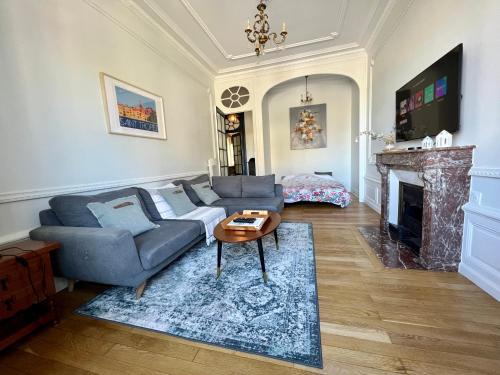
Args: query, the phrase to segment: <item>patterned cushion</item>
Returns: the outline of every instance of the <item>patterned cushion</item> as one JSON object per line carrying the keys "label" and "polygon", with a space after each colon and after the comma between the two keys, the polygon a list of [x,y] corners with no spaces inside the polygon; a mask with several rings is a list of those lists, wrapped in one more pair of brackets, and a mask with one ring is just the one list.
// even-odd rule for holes
{"label": "patterned cushion", "polygon": [[134,195],[120,198],[105,203],[97,202],[92,202],[86,205],[103,228],[112,228],[125,230],[129,230],[132,234],[134,236],[158,227],[146,217],[140,205],[139,199]]}

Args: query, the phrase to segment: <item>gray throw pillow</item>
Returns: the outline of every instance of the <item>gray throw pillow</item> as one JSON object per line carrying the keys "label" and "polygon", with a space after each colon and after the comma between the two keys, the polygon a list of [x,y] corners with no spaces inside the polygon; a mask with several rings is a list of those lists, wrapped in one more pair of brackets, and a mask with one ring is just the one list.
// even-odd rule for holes
{"label": "gray throw pillow", "polygon": [[158,189],[158,192],[163,196],[166,201],[172,208],[176,216],[181,216],[186,214],[198,208],[197,206],[193,204],[183,189],[182,184],[173,188]]}
{"label": "gray throw pillow", "polygon": [[242,176],[242,197],[249,198],[270,198],[275,197],[275,176],[273,173],[272,175],[262,176]]}
{"label": "gray throw pillow", "polygon": [[209,183],[210,182],[204,182],[205,183],[191,185],[192,188],[204,204],[209,205],[216,201],[220,199],[220,198],[212,189]]}
{"label": "gray throw pillow", "polygon": [[197,204],[200,202],[200,199],[192,187],[192,185],[199,184],[205,182],[209,182],[209,178],[208,174],[204,174],[190,180],[183,180],[185,179],[177,180],[173,181],[172,183],[177,186],[182,185],[183,188],[186,194],[192,202],[192,203]]}
{"label": "gray throw pillow", "polygon": [[212,176],[212,185],[214,192],[218,194],[222,198],[242,198],[242,176],[238,175],[239,176]]}
{"label": "gray throw pillow", "polygon": [[135,236],[144,232],[159,227],[147,219],[143,211],[137,197],[134,195],[132,196],[119,198],[105,203],[97,202],[88,203],[87,207],[92,213],[103,228],[111,228],[128,230]]}
{"label": "gray throw pillow", "polygon": [[144,206],[136,188],[131,187],[102,193],[94,195],[61,195],[50,199],[49,204],[53,211],[64,226],[79,227],[101,227],[95,216],[87,208],[88,203],[96,202],[105,203],[119,198],[128,197],[135,194],[138,198],[144,213],[149,220],[156,220],[149,215],[148,209]]}

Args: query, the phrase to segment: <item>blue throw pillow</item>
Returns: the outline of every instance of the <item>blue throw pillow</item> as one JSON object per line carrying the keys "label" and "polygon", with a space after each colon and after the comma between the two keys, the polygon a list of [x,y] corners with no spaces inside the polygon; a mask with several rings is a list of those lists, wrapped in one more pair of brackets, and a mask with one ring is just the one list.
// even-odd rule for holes
{"label": "blue throw pillow", "polygon": [[103,228],[111,228],[128,230],[135,236],[149,230],[159,227],[159,226],[153,223],[147,218],[142,209],[138,199],[135,195],[133,196],[119,198],[105,203],[95,202],[87,204],[87,207],[92,213]]}
{"label": "blue throw pillow", "polygon": [[173,210],[176,216],[181,216],[186,214],[198,208],[196,205],[194,205],[185,192],[182,185],[180,185],[172,188],[158,189],[159,194],[161,194],[164,198],[168,204]]}
{"label": "blue throw pillow", "polygon": [[194,190],[197,195],[205,205],[209,205],[220,199],[220,198],[212,189],[208,181],[200,184],[195,184],[191,185],[192,189]]}

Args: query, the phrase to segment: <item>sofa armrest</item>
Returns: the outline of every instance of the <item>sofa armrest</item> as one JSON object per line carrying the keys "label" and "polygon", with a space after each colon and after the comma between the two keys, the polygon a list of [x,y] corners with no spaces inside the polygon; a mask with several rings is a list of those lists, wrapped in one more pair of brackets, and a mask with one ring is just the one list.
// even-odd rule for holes
{"label": "sofa armrest", "polygon": [[283,197],[283,186],[280,184],[275,184],[275,197]]}
{"label": "sofa armrest", "polygon": [[117,285],[128,285],[126,281],[131,276],[139,273],[143,270],[133,237],[129,231],[106,228],[98,228],[55,226],[43,226],[30,231],[30,238],[34,240],[56,241],[61,243],[61,249],[55,253],[55,260],[56,272],[62,276],[71,279]]}

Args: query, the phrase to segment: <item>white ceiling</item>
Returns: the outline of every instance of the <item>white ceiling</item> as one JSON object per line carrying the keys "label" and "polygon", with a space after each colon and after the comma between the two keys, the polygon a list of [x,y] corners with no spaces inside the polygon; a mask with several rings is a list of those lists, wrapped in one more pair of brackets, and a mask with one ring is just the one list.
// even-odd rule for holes
{"label": "white ceiling", "polygon": [[215,72],[222,73],[283,61],[323,54],[365,48],[371,41],[373,35],[379,31],[397,1],[393,0],[267,0],[267,11],[272,31],[280,32],[282,22],[286,22],[289,34],[285,43],[279,49],[272,43],[268,41],[265,55],[256,58],[252,45],[247,40],[244,31],[248,19],[252,20],[257,11],[258,0],[130,0],[141,10],[141,14],[172,35],[180,43]]}

